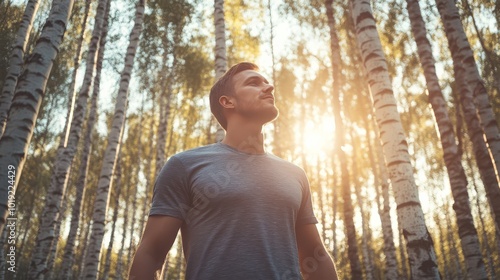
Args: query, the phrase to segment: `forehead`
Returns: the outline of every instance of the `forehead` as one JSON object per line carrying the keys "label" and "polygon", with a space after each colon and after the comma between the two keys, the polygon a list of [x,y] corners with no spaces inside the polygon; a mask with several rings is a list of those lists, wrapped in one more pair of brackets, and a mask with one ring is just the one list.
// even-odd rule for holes
{"label": "forehead", "polygon": [[235,85],[240,84],[248,80],[253,78],[257,78],[266,81],[268,80],[259,72],[254,70],[245,70],[243,71],[242,71],[233,76],[233,82]]}

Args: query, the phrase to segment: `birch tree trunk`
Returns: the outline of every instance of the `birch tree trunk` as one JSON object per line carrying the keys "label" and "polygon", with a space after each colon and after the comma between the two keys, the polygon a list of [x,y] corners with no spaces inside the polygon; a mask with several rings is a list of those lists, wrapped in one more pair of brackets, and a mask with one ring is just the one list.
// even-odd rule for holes
{"label": "birch tree trunk", "polygon": [[78,234],[80,221],[80,214],[82,210],[83,200],[85,196],[85,187],[87,184],[87,178],[90,159],[90,155],[92,150],[92,134],[96,120],[97,114],[97,103],[100,90],[100,81],[104,56],[104,53],[109,22],[109,13],[110,1],[108,1],[105,13],[101,37],[99,44],[98,56],[96,63],[96,74],[94,79],[89,116],[87,121],[87,125],[83,140],[83,147],[78,178],[76,185],[76,192],[74,201],[72,207],[72,213],[70,225],[70,230],[67,237],[64,252],[62,264],[62,279],[71,279],[72,275],[72,268],[74,261],[74,255],[75,243]]}
{"label": "birch tree trunk", "polygon": [[486,279],[487,277],[481,253],[479,240],[476,229],[474,225],[467,188],[468,182],[461,161],[461,156],[459,153],[455,135],[452,124],[447,111],[447,106],[441,90],[435,68],[435,61],[432,54],[432,49],[430,43],[427,38],[427,33],[418,0],[407,0],[407,9],[410,17],[412,30],[417,46],[420,62],[424,71],[424,75],[426,79],[429,96],[429,101],[432,107],[436,121],[444,154],[444,159],[447,170],[453,197],[455,202],[452,208],[456,211],[457,224],[463,252],[467,266],[468,275],[470,279]]}
{"label": "birch tree trunk", "polygon": [[9,62],[9,66],[0,98],[0,139],[5,129],[5,125],[16,87],[19,76],[22,70],[23,63],[26,50],[34,20],[36,14],[39,6],[39,0],[29,0],[26,5],[25,11],[13,44],[11,56]]}
{"label": "birch tree trunk", "polygon": [[120,136],[123,132],[122,130],[125,119],[126,108],[128,96],[128,89],[136,52],[140,36],[142,32],[145,0],[140,0],[137,4],[133,29],[130,35],[129,45],[127,51],[124,68],[121,77],[112,126],[108,138],[108,144],[104,156],[103,164],[99,178],[93,214],[93,222],[89,247],[89,252],[84,263],[84,279],[96,279],[98,275],[101,247],[104,234],[104,228],[111,185],[110,178],[112,178],[116,160]]}
{"label": "birch tree trunk", "polygon": [[[75,91],[76,83],[76,79],[81,60],[82,52],[82,47],[85,35],[86,28],[88,21],[88,17],[90,9],[90,5],[92,1],[85,1],[84,16],[82,23],[80,35],[78,39],[78,43],[76,53],[74,60],[73,70],[71,83],[69,88],[68,101],[68,108],[66,121],[65,126],[63,132],[64,137],[61,137],[63,147],[68,140],[70,126],[73,116],[73,109],[75,104],[76,94],[76,89]],[[107,19],[108,15],[104,15],[106,21]]]}
{"label": "birch tree trunk", "polygon": [[387,65],[382,49],[369,1],[363,0],[351,0],[351,9],[355,27],[357,40],[368,75],[368,82],[370,86],[376,117],[384,152],[385,159],[391,180],[397,205],[398,215],[405,239],[411,268],[411,277],[415,279],[440,279],[433,243],[427,229],[418,194],[418,190],[414,178],[407,144],[393,93]]}
{"label": "birch tree trunk", "polygon": [[370,131],[370,127],[367,115],[363,115],[363,120],[366,132],[366,139],[370,163],[373,169],[374,177],[374,187],[376,191],[376,200],[378,213],[381,221],[383,239],[384,243],[383,251],[385,256],[385,279],[399,279],[394,237],[392,227],[392,222],[390,213],[389,188],[389,180],[383,156],[382,148],[379,141],[375,148],[378,158],[377,156],[378,163],[374,157],[374,149],[371,142]]}
{"label": "birch tree trunk", "polygon": [[332,0],[326,0],[325,4],[327,11],[328,22],[330,34],[331,66],[333,81],[333,97],[332,101],[335,120],[336,141],[335,146],[335,154],[337,155],[341,169],[341,184],[344,212],[344,221],[347,235],[348,251],[348,256],[350,265],[351,279],[362,279],[362,271],[358,254],[358,248],[356,238],[356,231],[353,218],[353,210],[351,196],[351,191],[347,166],[347,158],[342,148],[345,144],[344,133],[344,127],[341,112],[340,97],[341,79],[339,70],[341,65],[340,48],[333,15]]}
{"label": "birch tree trunk", "polygon": [[[356,175],[354,175],[352,179],[357,202],[361,215],[361,223],[362,229],[361,244],[361,248],[363,263],[365,270],[365,275],[364,279],[369,280],[374,280],[373,262],[371,258],[370,249],[368,243],[371,238],[371,233],[367,222],[370,218],[365,216],[370,215],[365,211],[365,207],[363,201],[366,201],[362,196],[359,182]],[[357,159],[358,157],[357,152],[357,148],[360,142],[356,142],[352,130],[350,128],[349,133],[351,137],[352,145],[352,158]],[[352,174],[356,174],[360,174],[357,165],[356,160],[352,160]],[[367,208],[371,208],[369,204]]]}
{"label": "birch tree trunk", "polygon": [[[341,185],[343,202],[344,220],[346,231],[348,247],[348,256],[351,270],[351,279],[362,279],[362,271],[360,261],[358,255],[358,247],[356,237],[356,230],[353,218],[354,212],[351,196],[351,184],[349,178],[349,172],[347,166],[347,157],[343,148],[345,144],[344,133],[344,128],[340,111],[340,101],[338,95],[333,98],[333,105],[335,116],[335,127],[337,143],[335,145],[335,152],[339,160],[341,171],[340,178],[341,176]],[[337,72],[335,69],[333,72]]]}
{"label": "birch tree trunk", "polygon": [[499,237],[500,221],[500,198],[500,191],[498,179],[496,172],[486,145],[484,141],[483,134],[479,122],[475,107],[472,101],[472,94],[463,77],[465,73],[460,63],[457,58],[453,58],[455,74],[455,79],[459,93],[461,107],[463,112],[468,134],[472,143],[474,153],[481,179],[483,183],[496,226],[496,233]]}
{"label": "birch tree trunk", "polygon": [[[226,42],[225,28],[224,5],[224,0],[214,0],[214,14],[215,36],[215,78],[216,82],[226,71],[227,67]],[[224,138],[225,132],[221,126],[217,124],[216,138],[216,142],[220,142]]]}
{"label": "birch tree trunk", "polygon": [[[493,253],[490,247],[489,243],[489,239],[487,235],[487,232],[484,220],[483,212],[483,208],[479,193],[478,187],[476,183],[476,180],[472,179],[472,184],[474,188],[475,194],[476,192],[476,197],[475,201],[477,206],[478,216],[480,226],[480,230],[482,239],[481,248],[488,261],[487,260],[488,266],[488,275],[489,279],[496,279],[495,268],[493,261]],[[473,163],[472,165],[472,160],[466,152],[465,158],[468,166],[472,169]]]}
{"label": "birch tree trunk", "polygon": [[[51,10],[30,58],[25,65],[25,69],[19,78],[14,97],[10,108],[9,119],[5,127],[5,131],[0,140],[0,169],[5,171],[0,174],[1,181],[9,183],[0,185],[0,232],[3,230],[8,213],[9,192],[13,198],[23,168],[37,117],[45,90],[46,84],[65,32],[67,23],[74,0],[60,0],[53,3]],[[15,172],[10,174],[6,171]]]}
{"label": "birch tree trunk", "polygon": [[[116,173],[115,180],[116,190],[114,196],[114,204],[115,206],[113,210],[112,223],[111,234],[106,253],[104,265],[103,279],[109,279],[109,275],[111,263],[111,256],[113,247],[116,225],[118,217],[120,197],[122,185],[121,182],[121,168],[120,164],[122,159],[118,158],[116,165]],[[123,260],[118,259],[118,262],[121,262]]]}
{"label": "birch tree trunk", "polygon": [[102,26],[107,0],[100,0],[97,9],[92,37],[88,52],[86,66],[86,70],[82,87],[78,95],[78,100],[69,131],[69,135],[61,136],[68,141],[62,141],[57,153],[51,177],[51,182],[48,189],[44,207],[42,211],[40,223],[35,250],[33,254],[29,274],[31,279],[36,279],[46,268],[47,257],[53,243],[54,238],[56,238],[54,230],[60,214],[60,210],[62,199],[64,195],[71,166],[78,145],[85,114],[90,85],[91,85],[94,71],[98,45],[101,35]]}
{"label": "birch tree trunk", "polygon": [[128,222],[129,211],[126,210],[129,209],[130,185],[131,184],[127,184],[127,186],[125,194],[125,201],[123,217],[123,223],[122,232],[123,232],[121,241],[121,245],[118,254],[117,259],[120,260],[117,265],[116,272],[116,278],[118,279],[122,279],[123,267],[124,259],[123,261],[123,256],[125,248],[125,242],[127,238],[127,234]]}
{"label": "birch tree trunk", "polygon": [[457,59],[462,65],[464,72],[465,85],[472,91],[474,103],[476,107],[482,129],[484,133],[489,151],[497,173],[500,173],[500,132],[489,98],[484,82],[480,76],[477,65],[475,61],[474,56],[462,24],[458,10],[454,1],[450,0],[436,0],[437,7],[440,14],[446,33],[450,50],[453,58]]}

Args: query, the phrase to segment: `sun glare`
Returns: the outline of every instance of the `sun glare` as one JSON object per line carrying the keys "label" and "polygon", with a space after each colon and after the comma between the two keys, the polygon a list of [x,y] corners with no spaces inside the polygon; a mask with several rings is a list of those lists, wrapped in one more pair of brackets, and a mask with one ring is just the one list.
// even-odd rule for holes
{"label": "sun glare", "polygon": [[303,122],[299,122],[296,124],[295,135],[298,151],[303,153],[309,163],[313,163],[319,159],[323,159],[331,155],[333,148],[335,136],[335,120],[333,116],[323,115],[316,120],[308,119]]}

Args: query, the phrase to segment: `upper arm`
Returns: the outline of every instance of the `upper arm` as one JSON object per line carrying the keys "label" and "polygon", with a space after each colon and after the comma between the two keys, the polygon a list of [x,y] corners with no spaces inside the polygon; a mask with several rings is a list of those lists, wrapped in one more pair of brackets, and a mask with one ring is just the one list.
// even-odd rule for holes
{"label": "upper arm", "polygon": [[142,238],[140,246],[143,251],[157,260],[163,260],[165,256],[171,247],[183,222],[182,220],[170,216],[158,215],[152,215],[154,216],[149,216]]}
{"label": "upper arm", "polygon": [[306,224],[302,225],[297,225],[296,230],[296,236],[300,263],[300,268],[303,274],[306,275],[312,279],[337,279],[336,272],[332,259],[324,246],[315,224]]}
{"label": "upper arm", "polygon": [[182,220],[169,216],[158,215],[149,217],[140,243],[131,266],[130,271],[129,279],[159,279],[166,254],[170,249],[183,222]]}
{"label": "upper arm", "polygon": [[308,257],[314,257],[318,254],[324,252],[324,246],[315,224],[304,224],[302,225],[297,225],[296,230],[296,236],[299,255],[300,259],[302,260]]}

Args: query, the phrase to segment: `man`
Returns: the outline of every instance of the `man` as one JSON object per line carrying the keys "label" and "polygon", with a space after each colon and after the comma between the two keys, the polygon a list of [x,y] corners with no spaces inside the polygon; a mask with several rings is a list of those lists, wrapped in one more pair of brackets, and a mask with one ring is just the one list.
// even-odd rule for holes
{"label": "man", "polygon": [[278,110],[274,103],[273,87],[258,71],[258,67],[251,63],[243,62],[232,67],[213,86],[210,93],[210,105],[212,113],[227,132],[222,142],[183,152],[171,157],[158,176],[155,186],[149,218],[130,271],[130,279],[154,279],[159,276],[166,254],[170,249],[180,228],[186,262],[186,279],[218,280],[283,279],[316,279],[320,280],[337,279],[333,261],[326,251],[315,226],[317,221],[313,213],[309,185],[303,169],[265,152],[263,145],[262,126],[278,117]]}

